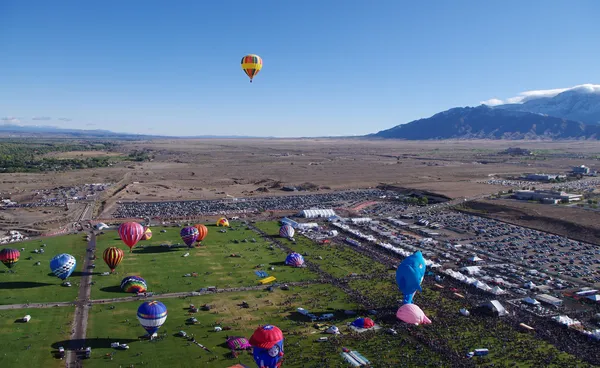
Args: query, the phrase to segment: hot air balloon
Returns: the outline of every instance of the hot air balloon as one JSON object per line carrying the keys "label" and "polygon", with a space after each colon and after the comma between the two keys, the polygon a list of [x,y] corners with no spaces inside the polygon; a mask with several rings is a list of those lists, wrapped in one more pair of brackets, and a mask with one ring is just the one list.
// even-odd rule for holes
{"label": "hot air balloon", "polygon": [[431,324],[431,320],[425,315],[421,308],[414,304],[403,304],[398,310],[396,314],[397,318],[402,321],[411,324]]}
{"label": "hot air balloon", "polygon": [[159,328],[163,325],[167,318],[167,309],[165,305],[159,301],[146,301],[139,306],[137,313],[137,317],[139,321],[143,328],[147,331],[149,336],[151,336],[158,331]]}
{"label": "hot air balloon", "polygon": [[0,260],[4,265],[10,269],[15,266],[15,265],[18,261],[20,257],[20,253],[19,250],[11,248],[4,248],[0,253]]}
{"label": "hot air balloon", "polygon": [[295,232],[294,228],[290,225],[289,224],[285,224],[280,228],[279,233],[279,234],[281,237],[290,239],[294,237]]}
{"label": "hot air balloon", "polygon": [[253,348],[253,356],[255,361],[259,368],[277,368],[281,367],[284,353],[284,339],[282,331],[278,327],[271,325],[267,325],[259,327],[255,330],[249,341]]}
{"label": "hot air balloon", "polygon": [[293,252],[288,255],[285,260],[285,264],[291,266],[298,267],[302,267],[304,264],[304,259],[302,255],[298,253]]}
{"label": "hot air balloon", "polygon": [[123,292],[130,293],[144,293],[147,289],[147,285],[144,279],[138,276],[127,276],[122,280],[121,284],[121,288]]}
{"label": "hot air balloon", "polygon": [[124,253],[122,249],[115,247],[110,247],[106,249],[105,249],[103,253],[103,258],[105,262],[109,267],[112,273],[113,272],[114,272],[116,267],[120,264],[124,256]]}
{"label": "hot air balloon", "polygon": [[144,231],[141,240],[150,240],[152,237],[152,232],[150,228],[148,227],[144,227]]}
{"label": "hot air balloon", "polygon": [[396,279],[398,287],[403,294],[403,303],[408,304],[412,303],[413,297],[417,290],[422,291],[421,286],[426,270],[426,264],[421,252],[417,250],[415,253],[404,259],[397,269],[396,274]]}
{"label": "hot air balloon", "polygon": [[218,226],[229,227],[230,225],[228,219],[224,217],[220,218],[219,218],[216,224]]}
{"label": "hot air balloon", "polygon": [[197,224],[193,226],[197,229],[198,229],[199,234],[197,240],[198,244],[199,243],[206,237],[208,233],[208,229],[205,225],[201,224]]}
{"label": "hot air balloon", "polygon": [[241,65],[242,69],[250,79],[251,84],[253,79],[262,68],[263,63],[261,58],[257,55],[253,54],[250,54],[243,57],[241,61]]}
{"label": "hot air balloon", "polygon": [[57,255],[50,260],[50,267],[52,272],[58,277],[63,280],[69,277],[73,272],[76,266],[76,259],[71,255],[65,253]]}
{"label": "hot air balloon", "polygon": [[197,228],[192,226],[189,226],[184,228],[180,231],[180,235],[185,244],[189,247],[191,247],[197,239],[199,235],[199,232]]}
{"label": "hot air balloon", "polygon": [[120,225],[118,229],[118,232],[121,239],[130,249],[130,253],[134,247],[142,237],[144,233],[144,227],[138,223],[134,222],[127,222]]}
{"label": "hot air balloon", "polygon": [[368,329],[373,328],[375,324],[373,320],[369,318],[358,318],[352,322],[352,326],[354,326],[361,329]]}

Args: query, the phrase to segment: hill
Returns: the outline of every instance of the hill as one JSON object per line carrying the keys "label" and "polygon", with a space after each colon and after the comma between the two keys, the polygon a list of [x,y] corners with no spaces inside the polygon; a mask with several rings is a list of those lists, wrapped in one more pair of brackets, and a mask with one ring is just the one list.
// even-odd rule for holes
{"label": "hill", "polygon": [[388,138],[414,140],[447,139],[596,139],[600,134],[600,126],[590,125],[575,121],[535,113],[496,108],[483,105],[476,107],[454,108],[434,115],[430,118],[420,119],[366,136],[372,138]]}

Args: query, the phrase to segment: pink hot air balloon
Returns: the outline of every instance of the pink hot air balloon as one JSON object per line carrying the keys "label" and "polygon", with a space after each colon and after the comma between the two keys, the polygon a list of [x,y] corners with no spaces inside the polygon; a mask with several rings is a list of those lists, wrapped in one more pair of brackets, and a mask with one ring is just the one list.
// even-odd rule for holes
{"label": "pink hot air balloon", "polygon": [[407,323],[419,325],[417,324],[432,324],[431,320],[425,315],[421,308],[414,304],[404,304],[397,310],[396,317],[400,320]]}

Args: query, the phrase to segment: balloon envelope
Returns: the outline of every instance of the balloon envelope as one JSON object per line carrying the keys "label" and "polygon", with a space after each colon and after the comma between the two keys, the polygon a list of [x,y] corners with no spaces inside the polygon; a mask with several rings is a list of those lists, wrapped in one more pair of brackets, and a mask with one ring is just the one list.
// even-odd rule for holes
{"label": "balloon envelope", "polygon": [[285,260],[285,264],[288,265],[296,267],[300,267],[305,264],[304,263],[304,259],[302,255],[294,252],[288,255]]}
{"label": "balloon envelope", "polygon": [[369,318],[357,318],[356,320],[352,322],[352,325],[358,328],[364,329],[368,329],[373,327],[375,324],[373,320]]}
{"label": "balloon envelope", "polygon": [[250,54],[243,57],[241,61],[241,65],[242,69],[249,78],[252,83],[253,78],[257,75],[262,68],[263,63],[261,58],[257,55],[253,54]]}
{"label": "balloon envelope", "polygon": [[150,240],[152,237],[152,232],[150,228],[148,227],[144,227],[144,231],[141,240]]}
{"label": "balloon envelope", "polygon": [[159,301],[148,301],[141,304],[138,309],[137,313],[137,317],[140,323],[145,330],[151,335],[158,331],[159,328],[163,325],[167,318],[167,309],[165,305]]}
{"label": "balloon envelope", "polygon": [[293,238],[295,232],[294,228],[291,225],[287,224],[283,224],[285,225],[281,226],[279,233],[280,236],[286,238]]}
{"label": "balloon envelope", "polygon": [[52,272],[58,277],[63,280],[69,277],[73,272],[76,266],[76,259],[71,255],[65,253],[57,255],[50,260],[50,267]]}
{"label": "balloon envelope", "polygon": [[227,218],[221,217],[223,218],[218,219],[216,225],[219,226],[229,227],[230,226],[229,222]]}
{"label": "balloon envelope", "polygon": [[137,276],[127,276],[122,280],[121,284],[121,288],[123,292],[130,293],[144,293],[147,289],[147,284],[145,280],[141,277]]}
{"label": "balloon envelope", "polygon": [[197,229],[198,229],[198,235],[197,242],[201,242],[206,237],[208,233],[208,229],[205,225],[201,224],[197,224],[193,226]]}
{"label": "balloon envelope", "polygon": [[0,260],[4,265],[10,269],[15,266],[15,264],[19,261],[20,255],[20,254],[19,250],[11,248],[5,248],[0,251]]}
{"label": "balloon envelope", "polygon": [[282,362],[284,337],[280,329],[272,325],[265,325],[256,329],[249,341],[253,348],[253,356],[258,367],[273,368],[277,368],[281,366]]}
{"label": "balloon envelope", "polygon": [[120,248],[114,247],[110,247],[106,249],[105,249],[103,253],[103,258],[105,262],[108,266],[110,268],[111,272],[114,272],[115,268],[120,264],[124,256],[124,252]]}
{"label": "balloon envelope", "polygon": [[229,337],[226,342],[228,346],[231,350],[243,350],[248,349],[252,347],[247,339],[243,337],[238,337],[232,336],[234,337]]}
{"label": "balloon envelope", "polygon": [[197,228],[192,226],[189,226],[184,228],[180,231],[180,235],[185,244],[189,246],[193,245],[193,243],[197,240],[199,233],[198,229]]}
{"label": "balloon envelope", "polygon": [[131,250],[138,242],[142,237],[144,233],[144,227],[138,223],[134,222],[127,222],[120,225],[118,229],[118,232],[121,239]]}
{"label": "balloon envelope", "polygon": [[421,286],[426,269],[426,264],[421,252],[418,251],[403,260],[396,270],[396,279],[398,287],[404,295],[403,302],[406,304],[410,304],[416,291],[422,291]]}
{"label": "balloon envelope", "polygon": [[414,304],[404,304],[397,310],[396,317],[400,320],[407,323],[414,324],[431,324],[431,320],[425,315],[421,308]]}

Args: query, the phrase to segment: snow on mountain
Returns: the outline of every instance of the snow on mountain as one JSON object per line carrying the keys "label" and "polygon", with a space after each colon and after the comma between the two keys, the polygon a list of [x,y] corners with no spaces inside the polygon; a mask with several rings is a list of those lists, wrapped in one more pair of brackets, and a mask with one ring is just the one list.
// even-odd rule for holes
{"label": "snow on mountain", "polygon": [[496,99],[486,101],[488,105],[497,105],[493,108],[514,111],[518,111],[542,114],[590,124],[600,125],[600,85],[585,84],[571,88],[523,92],[518,96],[504,101]]}

